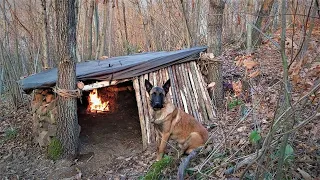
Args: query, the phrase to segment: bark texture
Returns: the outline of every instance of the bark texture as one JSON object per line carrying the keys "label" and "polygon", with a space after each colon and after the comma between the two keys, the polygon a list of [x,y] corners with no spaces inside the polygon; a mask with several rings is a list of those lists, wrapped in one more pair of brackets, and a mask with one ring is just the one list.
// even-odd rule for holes
{"label": "bark texture", "polygon": [[[57,53],[59,61],[58,70],[58,76],[57,87],[68,90],[72,90],[76,89],[76,48],[76,30],[75,7],[75,0],[56,0],[56,16],[57,22],[56,26],[57,36],[57,41],[58,47]],[[79,135],[80,130],[79,128],[77,114],[77,102],[75,98],[58,96],[58,108],[57,131],[57,137],[60,141],[64,149],[63,154],[64,158],[74,157],[78,153]]]}
{"label": "bark texture", "polygon": [[[213,53],[216,57],[221,55],[222,53],[222,35],[223,27],[222,29],[223,21],[223,13],[225,5],[225,2],[222,0],[210,0],[209,3],[208,26],[208,53]],[[210,93],[211,98],[214,98],[217,107],[221,107],[223,100],[223,95],[222,72],[222,64],[220,63],[214,62],[216,63],[211,63],[208,67],[209,72],[208,77],[209,82],[214,82],[216,83],[216,87],[213,95],[213,92]]]}
{"label": "bark texture", "polygon": [[50,62],[49,49],[49,35],[48,24],[47,11],[47,7],[46,0],[41,0],[42,9],[43,23],[43,32],[42,30],[43,38],[43,45],[44,67],[42,68],[47,69],[51,67],[52,67],[51,60]]}
{"label": "bark texture", "polygon": [[87,59],[92,59],[93,43],[93,28],[92,30],[93,24],[93,18],[94,6],[94,2],[96,1],[92,0],[90,2],[90,3],[88,15],[87,19],[88,23],[88,55]]}
{"label": "bark texture", "polygon": [[[274,0],[264,0],[262,5],[259,11],[259,15],[255,23],[255,26],[263,31],[266,29],[261,27],[263,26],[262,25],[263,19],[267,19],[267,16],[269,16],[274,2]],[[253,35],[253,39],[256,43],[256,45],[260,45],[261,43],[260,33],[256,30],[254,30]]]}
{"label": "bark texture", "polygon": [[108,12],[109,4],[109,0],[105,0],[103,3],[103,25],[102,25],[103,27],[101,33],[102,31],[101,36],[101,38],[102,42],[100,48],[100,52],[99,56],[101,56],[99,57],[107,55],[108,51],[107,41],[107,37],[108,27],[107,29],[109,19],[108,15],[109,11]]}

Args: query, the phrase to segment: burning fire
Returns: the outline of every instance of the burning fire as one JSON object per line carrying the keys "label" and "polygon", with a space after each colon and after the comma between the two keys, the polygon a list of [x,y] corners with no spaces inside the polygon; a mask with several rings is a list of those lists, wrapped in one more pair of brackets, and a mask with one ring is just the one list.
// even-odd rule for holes
{"label": "burning fire", "polygon": [[100,97],[98,95],[97,89],[94,89],[91,93],[90,91],[89,98],[89,103],[88,110],[91,112],[103,112],[111,110],[109,108],[109,101],[103,102],[102,101]]}

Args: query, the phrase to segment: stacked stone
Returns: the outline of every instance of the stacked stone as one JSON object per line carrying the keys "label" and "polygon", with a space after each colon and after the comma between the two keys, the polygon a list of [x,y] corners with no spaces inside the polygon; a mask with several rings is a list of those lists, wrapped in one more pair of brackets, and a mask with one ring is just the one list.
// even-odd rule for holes
{"label": "stacked stone", "polygon": [[54,94],[50,90],[46,89],[39,89],[34,91],[34,98],[31,104],[32,111],[33,115],[33,131],[35,139],[36,144],[37,143],[42,147],[46,147],[50,142],[52,138],[56,135],[57,129],[56,121],[58,116],[57,109],[57,100]]}

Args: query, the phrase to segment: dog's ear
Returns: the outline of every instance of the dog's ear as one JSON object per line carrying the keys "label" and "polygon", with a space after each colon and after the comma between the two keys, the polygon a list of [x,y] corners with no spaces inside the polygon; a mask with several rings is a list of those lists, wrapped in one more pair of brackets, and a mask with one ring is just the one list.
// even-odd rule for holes
{"label": "dog's ear", "polygon": [[150,93],[150,92],[153,87],[153,86],[146,78],[145,80],[145,86],[148,93]]}
{"label": "dog's ear", "polygon": [[163,86],[163,88],[166,94],[167,94],[171,85],[170,80],[169,78]]}

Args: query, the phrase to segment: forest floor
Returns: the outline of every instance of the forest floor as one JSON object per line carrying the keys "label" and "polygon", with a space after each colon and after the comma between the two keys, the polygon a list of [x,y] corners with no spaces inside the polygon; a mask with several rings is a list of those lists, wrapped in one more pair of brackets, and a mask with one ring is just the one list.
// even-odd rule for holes
{"label": "forest floor", "polygon": [[[46,151],[35,144],[32,137],[32,116],[29,111],[30,97],[25,94],[25,102],[16,111],[11,107],[5,97],[1,97],[0,106],[0,133],[1,137],[0,148],[0,179],[81,179],[137,179],[145,174],[155,160],[155,149],[151,149],[141,152],[140,132],[138,119],[132,114],[126,117],[122,111],[107,120],[98,117],[96,122],[87,124],[90,120],[79,117],[81,126],[86,127],[82,129],[81,139],[83,156],[74,161],[60,160],[55,162],[46,158]],[[249,140],[249,135],[258,125],[262,136],[265,137],[269,130],[273,119],[279,95],[282,78],[282,67],[280,53],[273,47],[272,43],[266,42],[254,54],[254,60],[258,62],[261,75],[254,87],[256,92],[256,98],[261,101],[254,114],[249,116],[246,120],[240,121],[243,116],[243,110],[240,105],[218,112],[217,127],[211,130],[212,141],[210,146],[206,149],[207,154],[201,156],[195,161],[189,167],[193,167],[204,161],[209,152],[218,144],[223,144],[220,150],[225,159],[233,154],[237,157],[248,155],[255,152],[255,148]],[[320,124],[319,119],[307,124],[292,135],[289,139],[294,150],[295,158],[289,168],[291,178],[299,179],[309,177],[313,179],[320,178]],[[222,57],[224,63],[223,70],[225,79],[235,80],[235,77],[244,76],[245,71],[234,63],[234,58],[246,54],[237,47],[228,46]],[[223,164],[224,158],[216,158],[210,163],[216,167],[216,171],[208,179],[239,178],[244,169],[240,168],[233,173],[225,173],[234,162]],[[163,177],[174,180],[179,162],[173,150],[169,147],[169,152],[176,160],[174,164],[163,172]],[[116,122],[114,116],[125,116],[121,119],[135,119],[135,121]],[[297,88],[292,95],[294,100],[299,99],[301,91]],[[310,105],[309,110],[298,116],[302,118],[311,111],[314,106]],[[253,102],[248,100],[245,107],[253,107]],[[102,122],[106,122],[109,126],[100,127]],[[316,47],[316,53],[320,52]],[[115,133],[119,139],[115,139]],[[124,110],[129,108],[123,107]]]}

